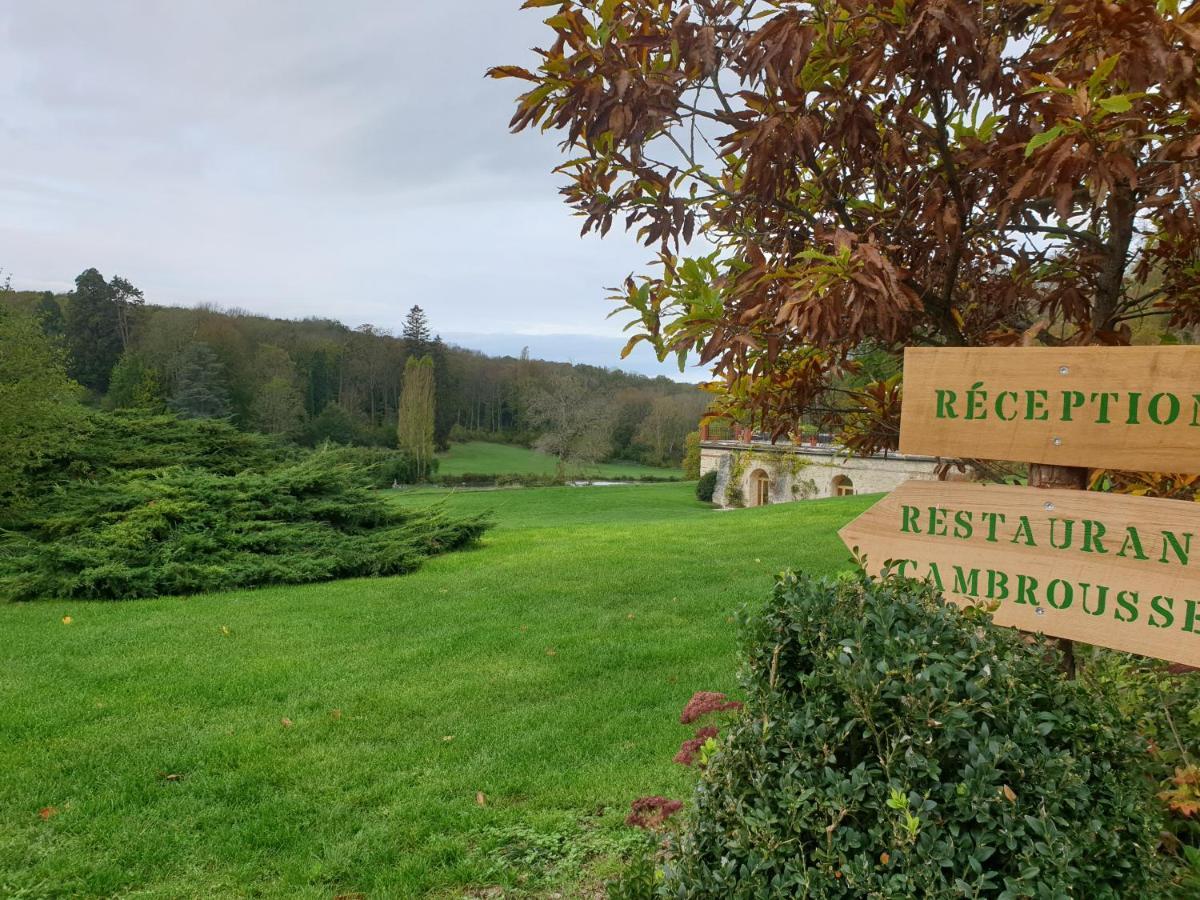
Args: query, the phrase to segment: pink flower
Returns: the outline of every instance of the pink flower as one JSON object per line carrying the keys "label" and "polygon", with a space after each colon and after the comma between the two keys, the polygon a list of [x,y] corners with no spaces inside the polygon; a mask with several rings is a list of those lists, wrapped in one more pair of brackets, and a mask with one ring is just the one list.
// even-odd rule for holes
{"label": "pink flower", "polygon": [[626,820],[626,825],[651,830],[658,828],[671,816],[682,808],[682,802],[660,796],[641,797],[633,801],[630,813]]}
{"label": "pink flower", "polygon": [[707,726],[696,731],[694,738],[684,741],[674,758],[674,762],[687,766],[692,764],[696,755],[709,738],[715,738],[718,733],[717,727]]}
{"label": "pink flower", "polygon": [[725,694],[716,692],[699,691],[694,694],[682,711],[680,719],[681,724],[691,724],[707,714],[742,708],[743,704],[738,701],[728,701]]}

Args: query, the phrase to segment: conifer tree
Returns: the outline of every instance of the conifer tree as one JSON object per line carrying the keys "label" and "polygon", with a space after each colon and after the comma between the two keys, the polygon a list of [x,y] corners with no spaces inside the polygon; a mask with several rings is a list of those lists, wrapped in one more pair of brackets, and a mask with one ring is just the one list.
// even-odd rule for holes
{"label": "conifer tree", "polygon": [[118,306],[109,285],[95,268],[88,268],[76,278],[76,286],[67,309],[65,331],[70,360],[68,373],[82,385],[99,393],[107,390],[111,373],[123,349],[120,333]]}
{"label": "conifer tree", "polygon": [[432,334],[427,315],[419,305],[412,305],[406,317],[402,332],[402,337],[405,342],[410,353],[415,355],[424,353],[432,338]]}
{"label": "conifer tree", "polygon": [[193,342],[186,351],[182,366],[175,380],[175,384],[168,405],[185,418],[226,418],[231,412],[229,392],[225,382],[224,367],[209,346],[202,342]]}
{"label": "conifer tree", "polygon": [[122,276],[114,276],[109,285],[113,302],[115,306],[118,332],[123,350],[128,351],[132,342],[132,334],[135,322],[140,315],[145,303],[143,292]]}

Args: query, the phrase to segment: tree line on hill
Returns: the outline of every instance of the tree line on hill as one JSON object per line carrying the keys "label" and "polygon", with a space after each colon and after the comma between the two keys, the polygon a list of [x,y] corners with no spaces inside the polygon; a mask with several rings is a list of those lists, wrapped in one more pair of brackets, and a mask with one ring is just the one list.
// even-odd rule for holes
{"label": "tree line on hill", "polygon": [[445,343],[433,331],[422,308],[413,305],[398,336],[368,323],[354,328],[330,319],[283,320],[210,306],[187,308],[154,305],[127,279],[89,268],[76,277],[74,290],[64,294],[0,289],[0,303],[35,317],[42,331],[64,349],[68,374],[84,389],[91,402],[104,408],[175,412],[184,418],[227,419],[241,430],[274,435],[309,447],[327,443],[395,448],[426,459],[455,439],[480,439],[523,444],[552,452],[564,462],[627,459],[651,465],[679,466],[687,437],[708,405],[706,395],[694,386],[597,367],[509,357],[496,358]]}

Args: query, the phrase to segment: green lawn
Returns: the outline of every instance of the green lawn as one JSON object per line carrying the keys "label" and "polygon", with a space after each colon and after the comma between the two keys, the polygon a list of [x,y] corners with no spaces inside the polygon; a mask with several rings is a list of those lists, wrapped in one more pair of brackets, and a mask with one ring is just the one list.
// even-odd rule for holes
{"label": "green lawn", "polygon": [[[452,445],[449,451],[439,455],[438,475],[489,474],[508,474],[553,476],[556,472],[557,462],[555,456],[518,446],[481,442],[468,442]],[[646,477],[682,478],[681,470],[647,466],[631,463],[593,463],[573,467],[568,473],[572,478],[623,479]]]}
{"label": "green lawn", "polygon": [[732,512],[715,512],[692,500],[692,484],[467,492],[417,491],[396,496],[398,502],[494,511],[498,524],[479,549],[436,558],[412,576],[126,603],[47,602],[0,609],[0,897],[331,897],[359,892],[369,897],[464,896],[496,884],[509,896],[580,895],[610,873],[631,832],[621,824],[631,798],[652,792],[685,797],[690,772],[670,763],[677,744],[691,733],[677,723],[678,712],[694,689],[735,690],[735,645],[729,615],[768,593],[772,573],[788,565],[829,573],[847,564],[834,530],[871,502],[862,496]]}

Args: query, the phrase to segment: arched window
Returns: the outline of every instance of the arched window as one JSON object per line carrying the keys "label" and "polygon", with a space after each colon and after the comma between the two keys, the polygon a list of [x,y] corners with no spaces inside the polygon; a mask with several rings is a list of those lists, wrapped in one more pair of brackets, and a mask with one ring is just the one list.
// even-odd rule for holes
{"label": "arched window", "polygon": [[751,475],[751,506],[758,506],[768,505],[770,501],[770,482],[769,477],[764,470],[758,469]]}
{"label": "arched window", "polygon": [[832,496],[852,496],[855,492],[853,484],[850,478],[844,475],[836,475],[832,481],[832,488],[831,492]]}

